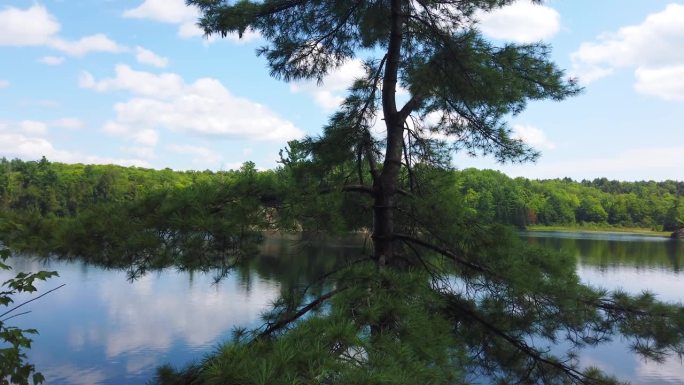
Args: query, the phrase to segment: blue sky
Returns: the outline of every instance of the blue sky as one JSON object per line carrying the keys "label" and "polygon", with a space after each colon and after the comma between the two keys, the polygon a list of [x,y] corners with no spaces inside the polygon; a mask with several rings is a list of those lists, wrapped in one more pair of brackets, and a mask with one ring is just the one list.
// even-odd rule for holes
{"label": "blue sky", "polygon": [[[43,155],[52,161],[133,165],[156,168],[229,170],[250,159],[262,168],[275,168],[279,150],[289,140],[318,132],[360,69],[353,60],[329,76],[321,87],[313,83],[288,84],[269,77],[265,61],[253,53],[262,42],[257,34],[248,34],[242,41],[233,36],[224,39],[204,38],[195,25],[197,10],[184,6],[184,0],[8,0],[0,8],[0,156],[37,160]],[[506,8],[480,17],[481,30],[495,41],[526,42],[544,40],[553,46],[552,58],[570,74],[580,77],[586,92],[565,102],[533,102],[526,111],[510,120],[515,133],[544,153],[536,164],[499,165],[491,160],[456,155],[455,167],[497,168],[510,175],[537,178],[571,177],[577,179],[603,177],[626,180],[684,180],[684,2],[652,0],[552,0],[539,7],[521,0]]]}

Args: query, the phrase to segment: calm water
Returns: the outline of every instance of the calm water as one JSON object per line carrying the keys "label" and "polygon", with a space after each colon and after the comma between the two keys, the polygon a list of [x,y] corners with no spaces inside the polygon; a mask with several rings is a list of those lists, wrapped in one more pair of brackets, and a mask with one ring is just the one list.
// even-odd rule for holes
{"label": "calm water", "polygon": [[[268,238],[261,248],[262,256],[246,267],[234,272],[218,285],[213,284],[213,275],[168,270],[149,274],[133,282],[128,281],[125,272],[103,269],[78,262],[41,261],[27,257],[16,257],[11,261],[16,270],[33,271],[41,269],[58,270],[61,276],[40,285],[39,290],[43,292],[64,282],[68,285],[29,306],[32,313],[16,319],[15,326],[36,328],[40,331],[29,354],[30,359],[47,378],[46,384],[144,384],[158,366],[167,362],[179,366],[212,351],[217,341],[229,338],[234,326],[256,326],[260,322],[259,315],[281,291],[310,280],[342,258],[355,258],[358,254],[358,240],[327,242],[325,247],[307,246],[291,239]],[[610,289],[619,288],[634,293],[647,289],[658,294],[661,300],[684,302],[684,242],[671,242],[664,239],[614,235],[593,235],[550,233],[534,233],[522,235],[530,242],[577,255],[578,272],[585,283]],[[623,342],[617,341],[611,345],[585,352],[582,360],[638,384],[684,384],[684,365],[674,358],[661,365],[645,362],[629,353]],[[8,274],[2,272],[0,278],[4,280]]]}
{"label": "calm water", "polygon": [[[549,232],[535,232],[522,235],[531,243],[569,253],[577,257],[577,271],[582,281],[596,287],[611,289],[620,289],[631,294],[638,294],[646,290],[656,294],[658,299],[668,302],[684,303],[684,242],[671,240],[667,238],[614,234],[569,233]],[[583,352],[582,362],[602,369],[636,385],[665,385],[684,384],[684,365],[678,358],[672,358],[661,364],[646,361],[630,353],[628,344],[622,340]]]}

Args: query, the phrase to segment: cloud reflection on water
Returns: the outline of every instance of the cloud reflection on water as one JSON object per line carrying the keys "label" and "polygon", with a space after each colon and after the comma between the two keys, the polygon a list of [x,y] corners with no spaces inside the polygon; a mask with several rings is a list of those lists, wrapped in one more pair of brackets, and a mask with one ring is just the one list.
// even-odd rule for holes
{"label": "cloud reflection on water", "polygon": [[[242,284],[244,277],[229,276],[218,285],[214,285],[211,274],[179,272],[169,269],[162,272],[149,274],[133,282],[127,281],[125,272],[101,269],[79,263],[51,262],[47,265],[37,261],[17,258],[13,263],[17,271],[58,270],[61,275],[52,282],[39,283],[40,292],[64,282],[68,283],[64,288],[33,304],[34,313],[17,320],[16,326],[36,328],[41,332],[34,339],[34,348],[28,352],[30,361],[46,376],[48,384],[142,384],[152,376],[156,367],[165,363],[182,365],[211,351],[216,343],[229,337],[233,327],[254,325],[259,319],[259,315],[278,295],[280,288],[279,283],[262,279],[255,273],[249,273],[249,290]],[[6,279],[4,272],[0,277]]]}

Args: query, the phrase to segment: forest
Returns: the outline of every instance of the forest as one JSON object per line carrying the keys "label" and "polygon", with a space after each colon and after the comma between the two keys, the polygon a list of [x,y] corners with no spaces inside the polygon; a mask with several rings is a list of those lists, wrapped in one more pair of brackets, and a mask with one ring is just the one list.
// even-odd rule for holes
{"label": "forest", "polygon": [[78,258],[107,268],[126,269],[131,279],[165,267],[216,272],[217,281],[253,258],[266,229],[331,235],[357,231],[367,234],[368,247],[340,265],[327,265],[313,280],[282,288],[255,328],[239,327],[209,355],[182,368],[160,367],[153,381],[162,384],[466,384],[474,378],[493,384],[619,384],[619,379],[577,359],[579,350],[619,340],[641,357],[658,362],[684,355],[684,306],[662,302],[649,292],[630,294],[593,287],[580,281],[574,256],[524,243],[514,229],[535,225],[640,227],[655,230],[676,230],[684,223],[684,184],[680,182],[639,182],[512,179],[496,171],[452,168],[453,153],[489,156],[502,163],[536,161],[541,154],[513,133],[508,121],[535,101],[560,101],[580,94],[583,87],[550,59],[550,47],[542,42],[498,44],[478,31],[478,14],[510,5],[512,0],[403,0],[363,1],[279,0],[254,1],[186,0],[199,11],[198,25],[207,36],[227,37],[256,31],[264,41],[256,53],[265,60],[270,76],[283,81],[318,81],[350,60],[361,60],[364,72],[350,84],[344,99],[318,133],[290,143],[280,153],[280,168],[261,171],[248,161],[239,170],[190,172],[89,165],[69,165],[40,161],[1,160],[0,185],[3,242],[12,249],[63,258]]}
{"label": "forest", "polygon": [[[323,188],[314,181],[308,181],[308,186],[302,187],[284,167],[260,171],[248,162],[240,170],[220,171],[187,171],[159,170],[109,165],[72,165],[50,162],[44,158],[38,161],[7,160],[3,158],[0,162],[0,208],[3,217],[12,217],[16,223],[34,224],[76,217],[85,217],[94,212],[118,204],[120,208],[152,200],[157,196],[185,198],[195,190],[198,197],[214,196],[216,206],[229,195],[238,196],[246,189],[255,200],[252,204],[263,209],[278,208],[281,215],[295,216],[300,219],[289,227],[307,230],[350,231],[368,230],[369,223],[358,220],[357,212],[344,195],[336,194],[321,198],[319,210],[330,212],[330,219],[323,224],[319,221],[306,221],[307,215],[286,212],[281,203],[302,191],[294,191],[303,187],[313,192]],[[684,182],[674,181],[655,182],[651,181],[627,182],[602,179],[575,181],[570,179],[536,180],[509,177],[499,171],[470,169],[448,171],[455,196],[454,205],[461,206],[483,222],[510,225],[523,229],[531,225],[557,226],[605,225],[616,228],[638,228],[669,231],[684,227]],[[368,204],[360,210],[371,210]]]}

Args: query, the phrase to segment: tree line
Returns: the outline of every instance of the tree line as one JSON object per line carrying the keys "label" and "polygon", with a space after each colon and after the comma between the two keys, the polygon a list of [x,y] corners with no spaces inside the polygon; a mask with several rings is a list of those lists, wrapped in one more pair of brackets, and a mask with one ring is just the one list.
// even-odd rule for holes
{"label": "tree line", "polygon": [[[249,161],[241,170],[221,171],[175,171],[168,169],[159,170],[109,165],[62,164],[42,159],[37,161],[8,160],[4,158],[0,160],[0,210],[4,215],[27,219],[77,217],[98,207],[129,202],[171,199],[172,194],[179,199],[198,202],[205,201],[207,196],[228,200],[220,192],[237,196],[244,193],[255,200],[250,210],[255,211],[257,206],[274,210],[271,214],[290,217],[288,229],[355,231],[369,226],[361,212],[365,209],[361,198],[333,192],[319,194],[322,181],[301,180],[308,171],[282,167],[275,170],[257,171]],[[646,228],[656,230],[671,231],[684,226],[684,181],[647,181],[629,182],[601,179],[577,181],[571,179],[533,180],[520,177],[514,179],[498,171],[469,169],[451,171],[451,189],[458,193],[456,204],[463,206],[470,216],[478,217],[482,222],[507,224],[522,228],[530,225],[573,226],[588,224]],[[293,197],[308,201],[306,205],[292,206]],[[191,189],[203,191],[204,197],[190,197]],[[365,211],[370,209],[366,201]],[[327,219],[320,220],[327,213]]]}
{"label": "tree line", "polygon": [[604,179],[575,181],[569,178],[546,180],[532,180],[520,177],[513,179],[500,172],[489,170],[466,169],[462,171],[456,171],[457,181],[468,207],[476,211],[485,220],[494,221],[524,227],[530,225],[557,225],[572,226],[584,224],[603,224],[618,227],[638,227],[656,230],[672,231],[684,225],[684,182],[668,180],[660,182],[650,181],[629,182]]}

